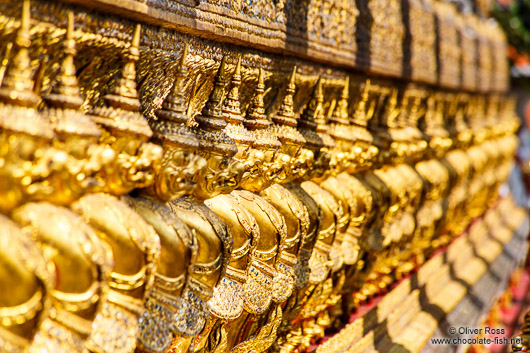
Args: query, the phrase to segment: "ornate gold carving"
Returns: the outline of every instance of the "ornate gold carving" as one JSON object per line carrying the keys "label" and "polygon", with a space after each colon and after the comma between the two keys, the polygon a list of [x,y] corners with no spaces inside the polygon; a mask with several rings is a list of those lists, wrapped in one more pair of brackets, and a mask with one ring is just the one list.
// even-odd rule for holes
{"label": "ornate gold carving", "polygon": [[[428,0],[390,1],[186,1],[128,0],[105,7],[119,16],[104,16],[100,11],[105,0],[93,0],[93,13],[64,3],[36,1],[31,28],[28,1],[23,2],[22,21],[13,20],[20,7],[8,8],[12,0],[0,5],[0,35],[3,39],[0,78],[0,211],[16,220],[39,246],[38,267],[15,250],[25,243],[18,227],[0,220],[10,237],[0,259],[17,269],[0,271],[0,284],[22,276],[12,298],[0,298],[0,343],[8,351],[36,350],[53,344],[57,351],[181,352],[304,351],[324,336],[329,328],[338,329],[358,306],[383,293],[423,263],[437,249],[445,246],[496,203],[498,186],[508,177],[516,144],[515,101],[500,94],[506,87],[507,67],[499,53],[507,44],[497,28],[472,15],[462,15],[451,5]],[[341,68],[361,68],[432,84],[428,86],[346,72]],[[413,316],[420,311],[413,292],[400,309]],[[54,265],[60,277],[53,290],[43,268]],[[339,346],[360,348],[369,341],[359,334]],[[477,244],[485,230],[483,223],[468,233]],[[387,310],[399,300],[392,296],[379,307]],[[508,239],[509,229],[498,227],[499,237]],[[151,23],[133,31],[138,20]],[[392,334],[405,324],[392,322]],[[490,216],[485,223],[494,227],[496,219]],[[274,48],[276,55],[262,52]],[[441,90],[432,83],[454,90]]]}

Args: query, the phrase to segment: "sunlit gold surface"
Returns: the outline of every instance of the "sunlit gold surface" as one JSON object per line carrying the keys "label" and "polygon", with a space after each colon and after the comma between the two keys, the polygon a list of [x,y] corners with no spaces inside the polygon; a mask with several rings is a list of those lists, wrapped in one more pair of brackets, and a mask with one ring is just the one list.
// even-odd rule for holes
{"label": "sunlit gold surface", "polygon": [[[388,292],[394,284],[425,264],[436,250],[450,245],[465,230],[477,245],[488,228],[507,241],[522,219],[501,225],[499,219],[517,209],[506,199],[496,209],[499,187],[508,177],[517,145],[515,99],[505,94],[508,68],[501,53],[507,42],[497,28],[476,14],[463,15],[452,5],[437,0],[383,1],[256,1],[202,1],[192,6],[190,1],[126,0],[117,5],[106,0],[33,1],[8,0],[0,9],[0,234],[0,352],[60,352],[129,353],[133,351],[155,353],[302,352],[310,349],[331,330],[339,329],[358,307]],[[324,352],[351,345],[356,337],[341,334]],[[412,292],[402,315],[414,315],[420,311]],[[362,68],[380,76],[353,73],[347,68]],[[483,252],[499,250],[486,241]],[[412,352],[420,345],[406,341]],[[417,319],[431,329],[432,321]],[[468,265],[476,274],[481,265]]]}

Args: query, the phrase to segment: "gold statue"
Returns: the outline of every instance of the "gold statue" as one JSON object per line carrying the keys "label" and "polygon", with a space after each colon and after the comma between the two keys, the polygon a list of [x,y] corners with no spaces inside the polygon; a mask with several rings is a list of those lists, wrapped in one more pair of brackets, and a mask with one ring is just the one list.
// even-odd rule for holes
{"label": "gold statue", "polygon": [[[262,150],[267,157],[266,162],[266,168],[261,168],[258,179],[254,178],[242,183],[243,188],[254,191],[260,191],[261,196],[253,195],[248,192],[236,191],[237,196],[247,199],[247,207],[254,212],[261,228],[267,230],[277,228],[279,233],[284,239],[280,238],[277,260],[273,260],[271,252],[268,261],[274,265],[276,273],[272,282],[272,300],[275,304],[267,311],[261,310],[261,316],[254,316],[254,323],[250,325],[245,339],[234,348],[233,352],[243,352],[253,348],[259,351],[266,351],[276,340],[278,327],[283,317],[281,308],[281,304],[291,296],[293,289],[304,286],[308,279],[308,257],[302,250],[302,246],[308,239],[310,223],[307,209],[297,196],[281,185],[277,184],[270,185],[272,181],[288,182],[293,176],[293,158],[297,157],[299,142],[303,143],[303,138],[290,126],[277,126],[271,125],[264,113],[263,104],[263,94],[264,90],[263,71],[260,70],[256,92],[248,112],[245,124],[251,131],[256,140],[255,144],[257,151]],[[282,118],[289,118],[292,107],[292,95],[294,91],[294,70],[290,80],[293,84],[293,91],[290,87],[279,111],[288,113]],[[284,129],[280,144],[279,135],[275,134],[276,129]],[[278,227],[279,223],[275,219],[284,219],[284,229]],[[264,242],[270,242],[270,234],[267,239],[263,231],[261,236]],[[258,201],[259,208],[248,202],[253,200]],[[263,255],[257,258],[261,261],[267,260]],[[256,325],[261,325],[260,330],[255,329]]]}
{"label": "gold statue", "polygon": [[[318,283],[323,281],[328,276],[328,272],[333,269],[336,271],[342,267],[343,258],[341,250],[343,237],[342,234],[345,230],[344,212],[340,199],[337,200],[331,193],[320,187],[315,182],[309,181],[304,181],[301,185],[304,189],[318,204],[324,215],[320,232],[313,252],[312,259],[319,262],[328,257],[324,263],[330,261],[327,266],[322,267],[323,263],[317,263],[310,260],[310,265],[317,266],[311,268],[312,272],[310,279],[310,283]],[[312,173],[307,176],[309,179],[318,178],[325,179],[332,171],[327,164],[331,158],[330,152],[334,149],[335,143],[333,139],[327,132],[324,110],[322,105],[323,101],[323,96],[321,79],[319,79],[312,97],[313,101],[308,104],[299,121],[299,126],[306,127],[302,133],[306,139],[306,147],[309,141],[317,140],[308,137],[312,134],[308,131],[314,131],[320,140],[320,155],[317,161],[321,160],[323,165],[316,164],[313,168]],[[328,267],[327,272],[324,267]],[[321,168],[319,172],[317,168]]]}
{"label": "gold statue", "polygon": [[188,44],[185,44],[179,61],[175,78],[172,89],[164,101],[161,108],[155,112],[155,116],[149,122],[153,132],[153,140],[161,145],[164,150],[161,171],[155,175],[153,185],[144,193],[155,196],[160,200],[166,202],[192,193],[196,185],[198,177],[206,166],[206,160],[193,151],[199,147],[199,142],[190,128],[184,124],[188,122],[187,111],[187,103],[184,93],[184,82],[188,75],[188,69],[186,61],[188,56]]}
{"label": "gold statue", "polygon": [[[282,214],[262,197],[247,191],[237,190],[228,195],[223,195],[207,201],[209,206],[228,222],[230,215],[223,208],[222,202],[231,204],[230,212],[238,213],[249,212],[253,217],[253,225],[260,233],[255,250],[251,253],[247,279],[243,286],[245,313],[232,324],[225,344],[234,352],[242,352],[251,349],[261,352],[266,350],[273,343],[277,327],[281,319],[281,311],[278,305],[289,297],[295,281],[293,267],[296,263],[296,255],[301,234],[298,230],[299,216],[303,217],[304,213],[296,202],[286,214],[294,227],[288,228]],[[267,130],[269,123],[262,112],[264,83],[263,71],[260,71],[256,92],[246,122],[241,116],[239,105],[239,92],[241,63],[239,58],[232,80],[232,88],[223,105],[224,116],[227,121],[226,133],[236,142],[238,149],[236,157],[243,161],[247,153],[246,169],[241,185],[254,191],[258,191],[268,186],[285,159],[275,160],[279,142]],[[259,332],[254,332],[248,322],[260,321],[260,316],[265,316],[265,323]],[[240,234],[244,221],[239,224],[230,221],[232,234]],[[287,192],[280,188],[277,192],[284,197],[290,197]],[[272,302],[275,302],[270,314],[266,314]],[[245,125],[251,126],[252,131],[246,129]]]}
{"label": "gold statue", "polygon": [[[265,201],[258,198],[255,202],[259,206],[268,208],[260,213],[254,208],[248,206],[247,197],[258,197],[253,194],[242,194],[233,191],[230,195],[220,195],[205,202],[229,227],[237,248],[231,255],[227,270],[219,285],[214,289],[214,296],[209,303],[213,311],[211,321],[217,322],[222,319],[221,330],[224,330],[224,325],[230,320],[235,322],[231,324],[237,326],[244,323],[249,314],[261,314],[269,307],[272,298],[271,291],[276,272],[275,261],[285,238],[285,224],[281,215]],[[230,90],[222,105],[222,116],[227,124],[224,131],[236,143],[238,151],[234,157],[244,165],[245,171],[242,177],[241,185],[250,177],[253,181],[266,182],[260,178],[258,165],[265,156],[253,147],[255,139],[252,133],[244,127],[240,107],[239,89],[241,84],[241,58],[238,59],[231,81]],[[210,342],[210,351],[226,351],[235,345],[237,330],[223,333],[224,341],[218,344]],[[209,335],[211,341],[213,337],[211,331],[202,333],[203,339]],[[265,210],[273,221],[263,217]],[[240,292],[235,296],[228,294],[236,290]]]}
{"label": "gold statue", "polygon": [[52,124],[36,110],[40,99],[33,89],[34,83],[30,66],[30,59],[28,51],[31,44],[30,33],[30,7],[29,0],[23,0],[21,25],[17,32],[13,47],[15,54],[8,64],[0,89],[0,138],[2,166],[0,170],[0,194],[3,201],[0,204],[0,211],[9,212],[29,199],[41,199],[52,196],[55,190],[48,184],[48,177],[54,172],[63,168],[67,156],[49,145],[55,136]]}
{"label": "gold statue", "polygon": [[[301,319],[311,317],[315,310],[318,310],[319,302],[326,301],[327,295],[321,295],[319,285],[326,280],[332,267],[339,269],[342,263],[342,255],[340,249],[342,241],[342,236],[336,237],[344,229],[339,229],[343,223],[343,210],[341,204],[329,193],[315,183],[307,180],[315,178],[324,178],[328,171],[331,158],[330,151],[334,149],[336,143],[327,133],[323,108],[322,80],[319,78],[313,92],[311,99],[298,122],[298,129],[306,141],[302,150],[302,154],[311,155],[316,159],[313,165],[308,164],[304,173],[299,173],[295,182],[291,184],[291,188],[295,190],[301,186],[306,195],[297,190],[299,198],[308,200],[307,196],[313,199],[323,216],[320,220],[320,229],[308,264],[311,271],[308,281],[309,286],[300,289],[296,296],[291,300],[297,304],[286,317],[284,326],[290,327],[288,320],[292,320],[292,315],[300,310]],[[284,347],[294,348],[300,340],[296,332],[300,328],[292,327],[293,332]],[[311,339],[312,333],[308,329],[305,335],[306,341]],[[335,251],[331,251],[334,246]],[[330,256],[334,256],[333,260]]]}
{"label": "gold statue", "polygon": [[[91,352],[131,352],[135,350],[138,331],[138,318],[143,312],[144,287],[150,282],[153,264],[160,250],[159,237],[144,220],[123,202],[110,195],[102,194],[88,194],[70,206],[80,215],[110,247],[115,259],[109,282],[110,289],[94,321],[87,347]],[[99,128],[87,117],[79,112],[82,102],[77,85],[73,63],[73,56],[75,52],[73,36],[73,17],[70,13],[65,46],[66,57],[62,64],[57,86],[44,99],[52,107],[44,110],[53,122],[62,148],[69,152],[71,173],[82,177],[62,178],[68,181],[76,181],[82,184],[68,185],[66,189],[72,193],[56,200],[59,203],[69,203],[86,191],[106,189],[110,186],[106,172],[115,165],[104,159],[105,152],[114,157],[114,151],[107,147],[95,145],[100,134]],[[114,128],[124,131],[134,131],[136,123],[141,124],[143,117],[132,111],[109,108],[109,119],[124,119]],[[123,100],[138,108],[140,104],[135,94],[134,63],[128,63],[128,81],[122,81],[117,84],[131,87],[130,95],[125,97],[126,88],[118,87],[113,98],[118,101]],[[130,50],[133,56],[138,52],[139,27],[135,34],[136,39]],[[124,172],[127,176],[134,168],[131,164]],[[123,190],[107,189],[110,191],[123,192]],[[148,126],[143,133],[150,134]],[[90,151],[86,161],[85,151]],[[106,165],[97,164],[103,160]],[[149,147],[154,151],[159,147]],[[136,118],[135,124],[130,122]],[[90,155],[95,150],[96,154]]]}
{"label": "gold statue", "polygon": [[[154,272],[154,283],[148,290],[146,302],[146,311],[140,320],[140,333],[138,341],[138,350],[148,352],[164,352],[170,347],[173,337],[175,341],[173,349],[178,349],[178,344],[188,346],[191,339],[180,339],[198,334],[202,329],[209,311],[206,302],[211,295],[210,289],[203,284],[205,273],[214,272],[218,270],[223,260],[215,250],[212,255],[217,256],[211,269],[204,265],[204,255],[198,258],[198,250],[204,249],[207,238],[191,229],[176,215],[172,207],[166,202],[193,193],[206,165],[206,160],[193,152],[199,147],[199,142],[194,132],[187,126],[186,103],[183,91],[185,80],[188,74],[187,62],[188,50],[187,44],[183,49],[178,65],[174,83],[161,108],[155,112],[155,117],[149,121],[154,133],[153,139],[164,147],[164,155],[161,169],[154,177],[154,184],[141,192],[141,196],[125,199],[146,221],[154,227],[160,237],[161,253],[156,262]],[[225,248],[224,253],[228,251],[230,245],[217,243]],[[221,226],[220,231],[227,241],[225,231]],[[198,270],[193,270],[196,265]]]}
{"label": "gold statue", "polygon": [[188,311],[181,321],[177,320],[177,328],[183,333],[181,338],[174,339],[170,351],[175,352],[187,350],[191,342],[192,338],[200,333],[206,323],[210,313],[207,303],[213,295],[214,288],[224,273],[229,262],[233,246],[233,237],[227,225],[210,209],[202,202],[218,195],[230,192],[240,184],[244,169],[243,163],[233,157],[238,151],[235,142],[227,136],[223,130],[227,124],[224,119],[221,105],[227,83],[226,72],[226,56],[222,61],[216,75],[213,89],[201,113],[194,118],[198,126],[194,130],[195,134],[199,141],[199,148],[198,153],[208,162],[204,171],[198,178],[198,183],[192,194],[170,202],[171,211],[188,226],[196,232],[198,248],[198,255],[192,271],[186,294],[181,300],[189,302],[185,306]]}
{"label": "gold statue", "polygon": [[[284,337],[292,328],[291,323],[301,309],[300,299],[309,282],[311,270],[309,263],[321,224],[323,215],[317,204],[300,185],[299,181],[293,182],[311,169],[315,154],[311,150],[301,148],[306,142],[301,133],[296,129],[297,123],[293,109],[293,96],[295,92],[296,66],[292,71],[282,103],[277,113],[271,117],[273,122],[270,128],[271,132],[283,143],[280,152],[290,158],[290,168],[285,168],[277,180],[284,183],[281,188],[277,184],[261,192],[278,210],[289,209],[298,210],[288,222],[288,229],[305,230],[300,235],[299,245],[292,247],[291,253],[297,255],[297,261],[294,268],[296,277],[295,290],[287,302],[283,311],[282,325],[277,329],[281,339],[276,344],[282,344]],[[294,200],[298,200],[295,204]]]}
{"label": "gold statue", "polygon": [[[128,197],[124,200],[155,229],[160,239],[160,254],[155,263],[152,286],[148,287],[146,292],[145,310],[139,320],[139,331],[137,347],[137,351],[154,352],[164,352],[170,347],[173,337],[178,337],[189,332],[186,323],[190,322],[190,329],[193,329],[191,323],[203,316],[204,305],[198,307],[201,311],[194,309],[187,300],[180,300],[190,292],[190,283],[197,280],[191,277],[191,270],[196,262],[198,249],[197,240],[194,232],[174,214],[170,206],[148,197]],[[182,309],[182,316],[177,315]]]}
{"label": "gold statue", "polygon": [[103,188],[106,182],[99,174],[102,169],[109,168],[115,161],[115,152],[106,146],[97,143],[101,133],[99,127],[87,116],[80,111],[83,101],[80,95],[77,79],[75,75],[74,57],[76,53],[75,47],[73,13],[69,12],[68,17],[68,23],[63,48],[65,56],[60,67],[56,82],[52,87],[51,92],[43,97],[46,107],[41,114],[52,123],[57,137],[54,141],[54,147],[66,153],[65,167],[63,173],[54,173],[50,183],[55,191],[50,201],[56,204],[68,205],[87,192]]}
{"label": "gold statue", "polygon": [[[266,189],[261,193],[278,209],[289,209],[285,203],[294,198],[298,200],[297,209],[304,210],[297,217],[298,223],[297,229],[305,229],[307,232],[301,234],[300,245],[297,251],[298,255],[295,271],[297,279],[295,285],[296,290],[302,290],[309,282],[309,262],[322,220],[322,212],[316,203],[298,184],[290,182],[304,174],[314,158],[313,152],[301,148],[305,143],[305,139],[296,128],[297,122],[293,109],[293,98],[295,91],[296,67],[294,67],[290,76],[285,95],[278,111],[272,118],[273,123],[268,129],[281,143],[278,157],[289,161],[289,166],[282,168],[280,172],[273,180],[284,185],[283,188],[293,196],[281,197],[277,198],[270,196],[270,192]],[[278,189],[277,184],[270,187]]]}
{"label": "gold statue", "polygon": [[331,117],[330,133],[335,139],[338,149],[335,155],[341,153],[345,155],[346,162],[343,163],[343,168],[337,168],[337,176],[328,178],[320,183],[321,187],[334,195],[337,199],[342,201],[345,216],[348,221],[345,227],[341,249],[344,263],[346,265],[345,272],[350,280],[345,282],[347,292],[351,290],[353,283],[349,283],[355,278],[355,274],[363,267],[364,263],[361,259],[365,246],[364,240],[365,226],[374,214],[372,206],[373,200],[372,191],[359,175],[352,174],[369,167],[376,156],[378,149],[370,145],[373,137],[366,128],[367,120],[365,107],[368,102],[367,92],[370,85],[369,81],[361,87],[362,93],[361,98],[356,107],[354,114],[350,119],[348,111],[349,89],[349,79],[347,79],[338,104]]}

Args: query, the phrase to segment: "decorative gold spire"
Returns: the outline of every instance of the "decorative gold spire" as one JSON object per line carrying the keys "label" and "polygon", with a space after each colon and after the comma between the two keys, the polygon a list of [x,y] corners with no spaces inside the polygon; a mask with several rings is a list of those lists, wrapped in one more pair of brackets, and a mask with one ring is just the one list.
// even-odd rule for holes
{"label": "decorative gold spire", "polygon": [[255,90],[254,96],[249,106],[248,110],[244,124],[250,130],[254,130],[267,128],[271,123],[267,120],[267,116],[265,115],[264,100],[265,85],[264,82],[264,73],[262,68],[259,68],[258,82],[257,86]]}
{"label": "decorative gold spire", "polygon": [[224,119],[228,124],[224,130],[228,135],[231,138],[239,145],[251,146],[254,144],[255,140],[253,136],[243,125],[244,119],[241,114],[239,98],[240,100],[239,91],[241,83],[241,57],[239,57],[232,78],[230,91],[224,101],[222,109]]}
{"label": "decorative gold spire", "polygon": [[397,120],[400,114],[399,104],[398,99],[398,89],[394,87],[391,90],[389,101],[386,108],[387,112],[386,121],[386,125],[390,128],[397,128],[398,124]]}
{"label": "decorative gold spire", "polygon": [[184,47],[177,67],[174,84],[170,92],[164,101],[161,109],[157,110],[155,113],[158,118],[162,120],[170,120],[179,123],[185,124],[188,120],[187,113],[187,107],[184,89],[184,82],[188,74],[188,69],[186,60],[187,58],[189,47],[187,42]]}
{"label": "decorative gold spire", "polygon": [[324,114],[323,109],[322,79],[320,76],[316,84],[312,94],[311,98],[306,107],[302,113],[298,122],[298,127],[299,127],[315,131],[317,130],[317,120],[320,116]]}
{"label": "decorative gold spire", "polygon": [[37,112],[36,107],[39,101],[39,97],[33,92],[34,85],[28,49],[31,45],[30,34],[30,5],[29,0],[24,0],[22,11],[21,25],[17,33],[14,44],[15,55],[6,68],[6,74],[0,92],[0,128],[11,131],[23,133],[48,139],[52,138],[54,134],[52,125]]}
{"label": "decorative gold spire", "polygon": [[286,89],[286,93],[281,106],[276,116],[272,117],[273,122],[282,125],[286,125],[296,127],[297,123],[295,116],[293,105],[293,98],[295,91],[296,87],[295,83],[296,77],[296,66],[294,66],[289,81],[288,85]]}
{"label": "decorative gold spire", "polygon": [[106,103],[114,107],[124,109],[122,110],[139,111],[140,107],[140,103],[138,99],[138,94],[136,90],[136,72],[135,65],[139,58],[139,50],[141,27],[138,23],[135,29],[130,47],[126,55],[127,61],[122,71],[122,75],[115,86],[112,93],[108,94],[104,97]]}
{"label": "decorative gold spire", "polygon": [[368,131],[367,127],[368,121],[366,105],[368,104],[369,97],[369,93],[371,88],[371,80],[367,80],[361,87],[361,95],[357,104],[354,114],[350,117],[351,131],[354,139],[362,141],[368,143],[372,143],[373,139],[373,135]]}
{"label": "decorative gold spire", "polygon": [[305,144],[305,140],[301,133],[296,128],[297,122],[294,111],[293,102],[293,97],[296,87],[295,83],[296,75],[296,65],[293,69],[287,86],[285,95],[279,110],[276,115],[271,118],[274,123],[271,127],[271,130],[278,139],[283,143],[290,143],[302,146]]}
{"label": "decorative gold spire", "polygon": [[[340,98],[336,106],[335,106],[329,119],[330,123],[329,132],[332,137],[337,140],[347,141],[352,142],[356,140],[355,133],[351,130],[354,130],[354,127],[350,125],[349,114],[348,110],[349,98],[349,76],[347,76],[345,82]],[[331,110],[334,107],[330,107]]]}
{"label": "decorative gold spire", "polygon": [[111,93],[104,96],[105,107],[93,109],[94,120],[105,127],[114,130],[130,133],[141,136],[145,139],[152,137],[152,132],[145,118],[139,112],[141,106],[136,89],[136,72],[135,65],[139,58],[139,50],[141,26],[137,24],[128,53],[126,55],[127,61],[118,80],[116,85]]}
{"label": "decorative gold spire", "polygon": [[[317,97],[318,105],[316,110],[313,116],[316,123],[316,131],[319,136],[326,147],[334,147],[335,143],[334,139],[330,136],[329,131],[330,131],[327,117],[324,110],[323,103],[324,96],[323,96],[321,79],[319,79],[319,83],[317,83],[317,91],[318,89]],[[302,119],[299,120],[302,121]]]}
{"label": "decorative gold spire", "polygon": [[52,121],[56,132],[60,135],[68,136],[73,135],[92,136],[99,137],[100,131],[96,124],[79,110],[83,103],[83,99],[80,95],[74,62],[74,57],[76,54],[76,44],[74,38],[74,17],[72,12],[69,11],[66,37],[63,43],[63,48],[65,57],[59,69],[56,84],[52,86],[51,93],[43,97],[49,107],[43,111],[43,115]]}
{"label": "decorative gold spire", "polygon": [[332,115],[329,120],[333,123],[347,125],[349,125],[348,112],[349,88],[349,76],[347,76],[341,95],[340,99]]}
{"label": "decorative gold spire", "polygon": [[274,148],[276,149],[281,147],[281,143],[279,142],[278,138],[273,135],[270,130],[271,123],[267,118],[265,113],[264,102],[265,83],[264,80],[264,72],[262,68],[259,68],[258,81],[253,98],[248,109],[244,124],[252,133],[255,139],[254,147],[259,148]]}
{"label": "decorative gold spire", "polygon": [[222,60],[214,81],[214,86],[206,103],[200,114],[194,118],[201,129],[211,131],[218,131],[224,129],[227,124],[225,120],[223,120],[222,103],[227,82],[226,73],[226,63],[227,57],[223,56]]}
{"label": "decorative gold spire", "polygon": [[74,19],[73,14],[71,11],[68,15],[68,22],[66,34],[66,37],[63,43],[63,50],[65,57],[61,65],[57,78],[57,84],[53,86],[51,94],[47,95],[45,99],[50,105],[59,106],[66,108],[79,109],[83,103],[83,100],[80,95],[78,85],[77,79],[75,75],[74,57],[76,54],[76,44],[73,37],[74,27]]}
{"label": "decorative gold spire", "polygon": [[325,120],[323,108],[322,78],[320,76],[314,88],[311,98],[298,121],[298,129],[301,133],[306,141],[306,145],[310,145],[316,148],[320,148],[324,146],[324,143],[321,137],[316,133],[318,128],[317,121],[321,119]]}
{"label": "decorative gold spire", "polygon": [[7,73],[3,82],[3,86],[0,90],[0,99],[7,103],[30,107],[36,107],[39,101],[39,97],[33,92],[34,84],[32,77],[32,73],[30,65],[30,59],[28,50],[31,44],[30,33],[30,4],[29,0],[24,0],[22,10],[21,24],[15,39],[15,47],[16,53],[7,69]]}
{"label": "decorative gold spire", "polygon": [[226,73],[226,55],[222,60],[214,81],[214,87],[204,107],[199,115],[194,117],[199,127],[195,130],[199,139],[200,149],[208,151],[232,156],[237,153],[237,147],[235,143],[223,130],[227,125],[227,122],[223,119],[222,102],[227,82]]}
{"label": "decorative gold spire", "polygon": [[231,84],[231,88],[224,102],[222,110],[223,112],[223,117],[227,123],[233,123],[235,124],[242,123],[244,119],[242,118],[241,114],[239,98],[239,90],[241,83],[241,57],[239,57],[232,77]]}
{"label": "decorative gold spire", "polygon": [[153,130],[154,138],[161,142],[166,142],[178,146],[186,148],[198,148],[199,142],[189,127],[185,125],[188,119],[187,114],[187,103],[184,90],[184,82],[188,74],[188,69],[186,61],[188,52],[188,44],[186,43],[183,48],[181,56],[177,67],[175,81],[173,86],[170,92],[162,104],[162,108],[156,111],[155,114],[158,119],[150,119],[149,124]]}
{"label": "decorative gold spire", "polygon": [[371,87],[371,82],[368,78],[361,88],[361,95],[356,107],[355,111],[351,119],[351,123],[359,126],[366,127],[368,122],[367,117],[366,105],[368,104],[369,94]]}

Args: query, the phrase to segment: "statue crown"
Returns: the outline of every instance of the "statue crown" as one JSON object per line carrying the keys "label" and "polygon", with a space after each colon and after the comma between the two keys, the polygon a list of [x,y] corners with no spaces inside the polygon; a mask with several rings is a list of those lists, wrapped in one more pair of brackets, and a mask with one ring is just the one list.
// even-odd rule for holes
{"label": "statue crown", "polygon": [[237,147],[235,143],[223,130],[227,126],[227,122],[223,119],[222,102],[227,82],[226,75],[226,55],[222,60],[214,81],[214,87],[204,107],[199,115],[195,117],[198,127],[196,131],[199,142],[200,148],[207,151],[233,156],[237,153]]}
{"label": "statue crown", "polygon": [[51,139],[54,135],[52,124],[39,113],[36,109],[40,99],[33,90],[35,84],[32,78],[32,72],[30,64],[30,59],[28,50],[31,44],[30,35],[30,4],[29,0],[24,0],[22,10],[21,23],[14,42],[14,48],[16,52],[7,67],[5,77],[0,88],[0,128],[7,130],[26,134],[46,139]]}
{"label": "statue crown", "polygon": [[183,48],[181,56],[179,60],[172,89],[164,101],[161,108],[155,112],[156,118],[149,119],[149,124],[153,130],[154,138],[158,140],[170,143],[174,145],[186,148],[196,148],[200,145],[192,130],[186,124],[188,120],[186,112],[187,108],[187,103],[184,90],[184,82],[188,74],[188,68],[186,62],[189,48],[187,42]]}
{"label": "statue crown", "polygon": [[52,86],[51,93],[47,94],[43,98],[50,108],[44,110],[43,114],[49,116],[49,118],[54,124],[55,131],[60,134],[71,135],[79,135],[100,137],[101,132],[97,125],[83,113],[79,111],[83,103],[79,90],[78,82],[75,75],[76,71],[74,63],[74,57],[76,53],[76,44],[74,38],[74,17],[72,11],[68,15],[68,23],[63,48],[65,57],[60,66],[56,84]]}
{"label": "statue crown", "polygon": [[139,111],[141,106],[136,88],[136,72],[135,65],[139,58],[139,50],[141,26],[138,24],[135,29],[132,41],[127,54],[127,61],[121,73],[121,77],[117,81],[117,83],[112,92],[104,96],[106,106],[94,109],[93,114],[93,118],[95,122],[113,130],[130,133],[142,136],[148,140],[153,134],[146,120]]}
{"label": "statue crown", "polygon": [[296,87],[295,83],[296,77],[296,67],[295,65],[290,76],[288,85],[286,89],[286,93],[279,110],[276,116],[271,117],[274,122],[280,125],[285,125],[289,126],[296,127],[297,121],[295,117],[294,108],[293,98],[295,91]]}

